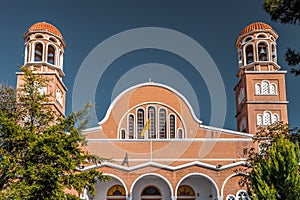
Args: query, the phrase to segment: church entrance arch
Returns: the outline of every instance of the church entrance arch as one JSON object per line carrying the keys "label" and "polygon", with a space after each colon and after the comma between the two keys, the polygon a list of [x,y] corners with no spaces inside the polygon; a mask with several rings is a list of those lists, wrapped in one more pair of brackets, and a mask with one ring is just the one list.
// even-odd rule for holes
{"label": "church entrance arch", "polygon": [[171,187],[171,185],[166,178],[158,174],[150,173],[151,174],[147,174],[143,175],[136,179],[132,186],[131,191],[132,200],[172,200],[172,195],[173,195]]}
{"label": "church entrance arch", "polygon": [[95,185],[96,190],[95,193],[96,194],[92,197],[91,195],[90,199],[97,200],[126,200],[126,199],[128,196],[128,192],[123,180],[118,177],[113,175],[109,175],[111,178],[111,180],[106,182],[102,182],[98,181]]}
{"label": "church entrance arch", "polygon": [[182,178],[179,182],[176,188],[176,196],[177,200],[211,200],[218,199],[218,189],[215,182],[208,176],[204,174],[198,173],[192,173]]}

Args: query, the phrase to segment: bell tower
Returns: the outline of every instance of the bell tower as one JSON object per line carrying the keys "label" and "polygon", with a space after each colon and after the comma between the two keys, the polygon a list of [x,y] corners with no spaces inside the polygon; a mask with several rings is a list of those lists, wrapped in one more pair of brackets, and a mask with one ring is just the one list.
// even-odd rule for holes
{"label": "bell tower", "polygon": [[[42,89],[43,93],[50,95],[49,102],[47,102],[58,114],[59,115],[64,116],[65,112],[66,92],[67,90],[62,80],[64,76],[63,67],[63,59],[64,49],[66,45],[61,33],[56,27],[48,23],[44,22],[39,22],[34,24],[24,33],[23,37],[25,41],[24,66],[30,69],[33,73],[37,73],[43,76],[49,80],[48,85]],[[25,74],[22,72],[17,72],[17,89],[22,82],[22,76]]]}
{"label": "bell tower", "polygon": [[286,72],[279,69],[281,68],[277,63],[276,40],[278,38],[278,34],[274,31],[272,27],[262,22],[257,22],[249,25],[242,30],[235,44],[238,51],[238,58],[239,70],[237,74],[239,80],[234,89],[236,96],[236,110],[237,130],[243,132],[254,134],[258,131],[258,127],[270,125],[278,121],[288,122],[287,111],[287,106],[288,102],[286,98],[285,76]]}

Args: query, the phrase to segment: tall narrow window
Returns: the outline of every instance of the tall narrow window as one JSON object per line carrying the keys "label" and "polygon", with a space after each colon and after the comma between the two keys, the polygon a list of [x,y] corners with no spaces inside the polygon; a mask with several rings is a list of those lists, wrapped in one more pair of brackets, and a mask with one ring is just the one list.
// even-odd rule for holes
{"label": "tall narrow window", "polygon": [[124,129],[122,129],[121,132],[121,139],[125,139],[126,137],[126,133]]}
{"label": "tall narrow window", "polygon": [[262,81],[262,85],[261,88],[262,86],[261,93],[262,94],[269,94],[269,82],[267,81]]}
{"label": "tall narrow window", "polygon": [[137,111],[137,127],[138,139],[139,139],[143,138],[141,134],[144,127],[144,110],[140,109]]}
{"label": "tall narrow window", "polygon": [[134,137],[134,117],[132,114],[128,116],[128,135],[129,139],[133,139]]}
{"label": "tall narrow window", "polygon": [[54,47],[49,45],[48,48],[47,58],[47,62],[54,65],[55,59],[55,51]]}
{"label": "tall narrow window", "polygon": [[29,43],[26,47],[26,59],[25,57],[26,61],[24,62],[30,62],[30,48]]}
{"label": "tall narrow window", "polygon": [[271,125],[271,113],[269,112],[265,112],[263,118],[264,122],[262,123],[265,125]]}
{"label": "tall narrow window", "polygon": [[182,139],[183,138],[184,138],[183,134],[183,130],[181,129],[182,128],[178,129],[178,138]]}
{"label": "tall narrow window", "polygon": [[272,117],[272,123],[275,123],[279,121],[279,118],[277,114],[273,114]]}
{"label": "tall narrow window", "polygon": [[263,116],[259,114],[257,116],[257,125],[263,125]]}
{"label": "tall narrow window", "polygon": [[253,62],[254,61],[253,46],[252,45],[248,45],[246,48],[245,53],[246,51],[246,63],[249,64]]}
{"label": "tall narrow window", "polygon": [[34,57],[34,61],[37,62],[41,62],[43,59],[42,60],[43,56],[43,45],[40,43],[39,43],[35,45]]}
{"label": "tall narrow window", "polygon": [[164,109],[160,109],[159,114],[159,134],[161,139],[165,139],[166,137],[166,110]]}
{"label": "tall narrow window", "polygon": [[276,49],[274,44],[272,44],[272,61],[276,62]]}
{"label": "tall narrow window", "polygon": [[267,45],[264,43],[259,43],[258,46],[258,53],[259,61],[267,61],[268,59],[268,54]]}
{"label": "tall narrow window", "polygon": [[150,135],[147,137],[151,138],[150,137],[153,139],[156,138],[156,116],[155,107],[151,106],[148,109],[148,119],[150,119],[149,130]]}
{"label": "tall narrow window", "polygon": [[255,86],[255,93],[256,95],[260,95],[261,93],[261,85],[258,83],[256,83]]}
{"label": "tall narrow window", "polygon": [[170,138],[175,138],[175,115],[171,114],[173,115],[170,115]]}
{"label": "tall narrow window", "polygon": [[277,93],[276,90],[276,86],[273,82],[271,85],[270,83],[270,93],[271,95],[275,95]]}
{"label": "tall narrow window", "polygon": [[58,103],[59,101],[60,105],[63,105],[63,101],[62,94],[60,90],[61,89],[57,89],[56,94],[56,99]]}

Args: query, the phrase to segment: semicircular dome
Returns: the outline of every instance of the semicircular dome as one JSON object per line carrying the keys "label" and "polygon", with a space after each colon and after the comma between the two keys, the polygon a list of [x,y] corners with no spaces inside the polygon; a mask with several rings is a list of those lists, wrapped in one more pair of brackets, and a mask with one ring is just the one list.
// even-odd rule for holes
{"label": "semicircular dome", "polygon": [[241,31],[240,36],[241,36],[253,31],[269,30],[270,30],[274,32],[275,33],[276,33],[273,28],[269,25],[265,23],[261,22],[256,22],[254,23],[253,23],[247,26]]}
{"label": "semicircular dome", "polygon": [[51,33],[59,37],[60,38],[62,38],[62,35],[60,31],[53,25],[49,23],[45,22],[38,22],[34,24],[28,29],[28,32],[36,32],[43,31]]}

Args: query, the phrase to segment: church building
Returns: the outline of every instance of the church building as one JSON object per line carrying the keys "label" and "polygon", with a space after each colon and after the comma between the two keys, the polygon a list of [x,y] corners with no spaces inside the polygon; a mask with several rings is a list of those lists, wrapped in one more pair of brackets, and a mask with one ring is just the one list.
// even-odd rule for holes
{"label": "church building", "polygon": [[[242,30],[235,43],[238,55],[237,78],[237,83],[234,89],[236,96],[236,112],[237,130],[228,130],[203,124],[201,120],[197,118],[188,100],[171,86],[153,82],[147,82],[132,86],[118,95],[111,103],[104,118],[100,121],[98,126],[87,129],[83,131],[88,143],[87,150],[92,154],[112,160],[95,165],[86,166],[78,170],[96,169],[111,177],[111,181],[96,183],[96,195],[92,196],[86,191],[81,195],[82,199],[92,200],[245,200],[250,199],[246,191],[238,186],[238,182],[241,176],[234,171],[244,165],[246,160],[243,150],[253,145],[252,138],[260,126],[270,125],[278,121],[288,122],[287,115],[287,105],[285,79],[285,73],[277,63],[276,41],[278,35],[271,26],[261,22],[257,22],[249,25]],[[63,59],[65,44],[62,34],[57,28],[47,22],[38,22],[30,27],[23,36],[25,41],[25,52],[24,65],[34,71],[38,72],[51,80],[48,86],[42,89],[45,94],[53,94],[48,104],[62,116],[65,112],[66,94],[67,90],[63,82]],[[22,73],[18,71],[18,87],[21,83]]]}

